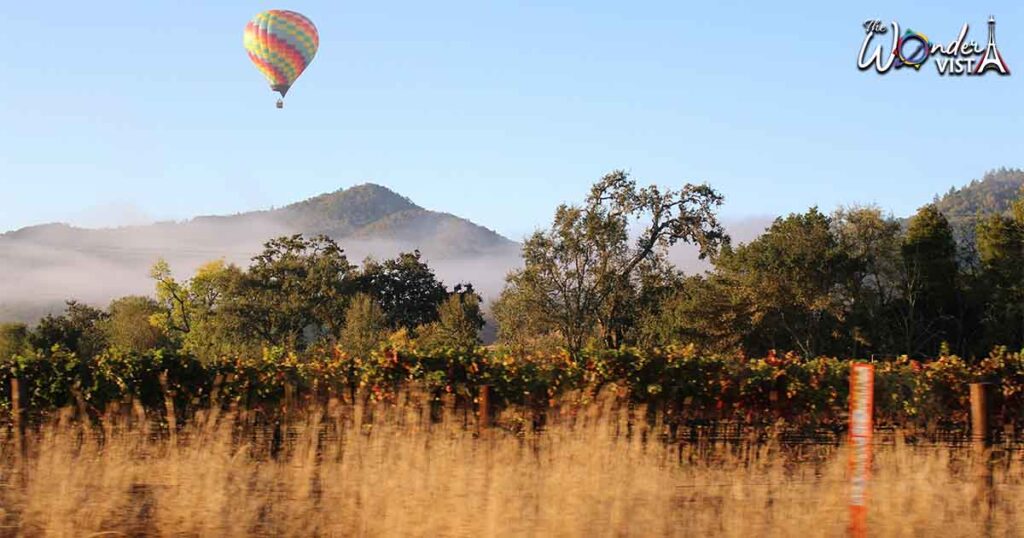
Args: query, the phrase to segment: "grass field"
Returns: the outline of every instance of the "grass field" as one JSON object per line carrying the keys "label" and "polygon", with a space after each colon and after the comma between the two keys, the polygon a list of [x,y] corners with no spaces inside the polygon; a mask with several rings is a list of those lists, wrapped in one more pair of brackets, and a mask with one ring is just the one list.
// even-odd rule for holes
{"label": "grass field", "polygon": [[[24,457],[9,433],[0,444],[0,535],[51,536],[175,535],[192,536],[845,536],[849,522],[846,449],[827,446],[784,447],[774,443],[719,445],[667,444],[642,422],[631,422],[629,413],[607,399],[551,421],[543,433],[515,434],[495,428],[478,435],[470,415],[446,413],[440,422],[430,420],[428,408],[417,404],[313,407],[296,412],[278,436],[253,412],[201,413],[186,423],[173,438],[130,413],[111,415],[99,424],[82,425],[67,411],[26,436]],[[982,455],[966,450],[912,448],[898,443],[877,448],[870,490],[868,521],[870,536],[999,536],[1024,534],[1020,507],[1024,501],[1024,470],[1019,452]]]}

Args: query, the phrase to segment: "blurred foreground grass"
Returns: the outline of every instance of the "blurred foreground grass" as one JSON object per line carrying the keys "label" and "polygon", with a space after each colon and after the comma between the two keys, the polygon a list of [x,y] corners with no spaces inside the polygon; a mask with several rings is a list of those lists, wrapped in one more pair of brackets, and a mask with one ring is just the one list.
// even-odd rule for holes
{"label": "blurred foreground grass", "polygon": [[[772,442],[723,445],[666,443],[627,410],[606,399],[550,420],[542,433],[517,434],[494,428],[479,435],[469,415],[448,411],[432,420],[429,407],[408,399],[402,404],[349,405],[336,402],[294,411],[281,427],[257,411],[210,411],[197,414],[172,437],[142,415],[110,414],[99,424],[82,424],[67,410],[27,435],[23,456],[10,433],[0,439],[0,536],[51,536],[185,535],[189,536],[846,536],[849,493],[846,450],[829,446],[784,447]],[[980,454],[967,450],[910,448],[897,441],[895,446],[877,447],[870,489],[868,524],[870,536],[999,536],[1024,534],[1019,508],[1024,502],[1024,471],[1020,453]]]}

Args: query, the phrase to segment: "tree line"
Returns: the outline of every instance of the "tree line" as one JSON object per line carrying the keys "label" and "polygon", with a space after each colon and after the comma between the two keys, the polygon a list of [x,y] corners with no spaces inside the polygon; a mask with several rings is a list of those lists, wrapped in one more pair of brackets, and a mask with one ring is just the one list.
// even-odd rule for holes
{"label": "tree line", "polygon": [[[1015,201],[1009,214],[980,215],[970,241],[958,242],[949,221],[933,202],[904,222],[872,206],[843,207],[827,215],[817,208],[777,218],[763,234],[749,243],[733,246],[715,216],[723,198],[708,186],[685,185],[680,191],[640,188],[623,172],[613,172],[596,184],[583,206],[559,206],[552,226],[529,237],[523,247],[524,268],[509,275],[507,287],[493,307],[502,343],[524,350],[558,344],[575,354],[587,347],[618,347],[625,345],[647,348],[694,344],[706,352],[755,356],[793,351],[805,357],[825,356],[890,358],[903,355],[918,358],[956,353],[966,357],[983,357],[996,346],[1024,349],[1024,197]],[[666,261],[667,249],[678,242],[694,243],[713,265],[705,274],[685,275]]]}
{"label": "tree line", "polygon": [[155,350],[166,350],[208,362],[223,358],[262,354],[268,347],[299,353],[335,346],[350,355],[368,356],[387,340],[413,340],[425,347],[473,348],[480,343],[479,333],[484,324],[479,297],[470,284],[459,284],[448,290],[416,250],[382,261],[367,259],[360,268],[350,263],[337,243],[324,235],[311,238],[295,235],[269,240],[247,269],[218,260],[201,265],[189,279],[177,280],[165,260],[158,261],[150,271],[156,287],[154,296],[129,296],[116,299],[104,310],[71,300],[63,313],[47,315],[32,327],[11,323],[0,325],[0,357],[70,353],[87,360],[105,353],[143,354]]}
{"label": "tree line", "polygon": [[[508,273],[506,287],[487,310],[497,329],[497,345],[514,353],[564,351],[577,358],[587,350],[635,348],[650,349],[689,345],[722,356],[760,356],[791,351],[803,356],[880,357],[931,357],[952,352],[967,357],[982,357],[995,346],[1024,347],[1024,199],[1016,201],[1011,212],[980,217],[972,241],[959,244],[947,218],[931,203],[904,222],[871,206],[844,207],[827,215],[816,208],[776,219],[758,239],[733,246],[717,216],[723,197],[708,185],[685,184],[677,190],[638,185],[626,172],[615,171],[597,181],[582,204],[558,206],[551,224],[529,236],[522,245],[522,267]],[[263,353],[270,347],[300,354],[334,349],[352,356],[368,357],[385,346],[411,346],[423,351],[477,348],[485,321],[481,299],[469,283],[446,288],[417,251],[354,266],[334,239],[296,235],[271,239],[246,268],[216,260],[203,265],[185,280],[177,279],[164,260],[153,265],[154,295],[117,298],[104,310],[70,300],[64,312],[46,316],[33,325],[0,324],[0,358],[65,352],[88,358],[109,351],[140,353],[162,349],[204,361]],[[681,243],[695,244],[712,269],[687,276],[667,260],[670,248]]]}

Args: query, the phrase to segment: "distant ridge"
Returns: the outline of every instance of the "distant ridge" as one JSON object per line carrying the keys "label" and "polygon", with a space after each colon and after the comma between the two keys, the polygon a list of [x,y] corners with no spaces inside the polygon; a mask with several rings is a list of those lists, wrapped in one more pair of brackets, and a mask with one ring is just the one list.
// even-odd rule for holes
{"label": "distant ridge", "polygon": [[125,239],[130,237],[128,244],[147,243],[147,235],[153,235],[153,245],[171,240],[175,248],[188,245],[203,249],[223,243],[220,238],[258,235],[261,242],[277,234],[300,233],[308,235],[324,234],[342,243],[348,238],[364,241],[386,241],[394,247],[402,249],[418,249],[440,257],[455,257],[517,249],[517,244],[494,231],[452,214],[427,210],[382,185],[367,183],[316,196],[275,209],[254,211],[224,216],[201,216],[182,222],[164,222],[147,225],[97,229],[80,228],[60,223],[49,223],[27,227],[0,235],[0,242],[7,240],[29,241],[50,246],[65,246],[87,250],[91,247],[126,249]]}
{"label": "distant ridge", "polygon": [[179,276],[186,277],[202,263],[219,258],[245,267],[266,241],[277,236],[301,233],[309,236],[323,233],[337,241],[353,264],[362,262],[366,257],[387,258],[401,251],[419,250],[447,283],[472,282],[485,294],[497,294],[506,272],[519,262],[519,245],[494,231],[454,215],[425,209],[382,185],[367,183],[320,195],[279,208],[219,216],[200,216],[186,221],[97,229],[82,228],[60,223],[39,224],[0,234],[0,322],[13,319],[32,322],[43,312],[59,310],[66,299],[73,298],[101,306],[120,295],[152,293],[153,286],[147,271],[158,258],[167,259]]}
{"label": "distant ridge", "polygon": [[952,188],[941,196],[936,196],[933,201],[941,212],[951,221],[975,220],[979,215],[986,215],[1008,212],[1013,201],[1019,197],[1024,186],[1024,170],[1003,168],[985,173],[981,180],[975,179],[960,189]]}
{"label": "distant ridge", "polygon": [[958,239],[961,244],[973,244],[976,226],[980,218],[994,214],[1005,214],[1009,212],[1012,204],[1021,194],[1024,187],[1024,170],[1002,168],[985,173],[981,180],[975,179],[960,189],[952,188],[942,196],[936,195],[933,202],[936,206],[950,222]]}

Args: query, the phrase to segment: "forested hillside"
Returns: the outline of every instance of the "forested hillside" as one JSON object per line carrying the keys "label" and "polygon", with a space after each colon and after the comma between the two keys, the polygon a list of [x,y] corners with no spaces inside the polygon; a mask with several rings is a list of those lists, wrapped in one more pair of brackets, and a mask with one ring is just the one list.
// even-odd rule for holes
{"label": "forested hillside", "polygon": [[980,217],[996,214],[1009,214],[1013,202],[1019,195],[1024,184],[1024,170],[1002,168],[985,173],[981,180],[975,179],[962,188],[952,188],[942,196],[936,195],[933,202],[953,226],[954,233],[969,259],[974,262],[975,229]]}
{"label": "forested hillside", "polygon": [[953,223],[959,223],[968,219],[974,219],[979,215],[988,215],[998,213],[1006,213],[1010,210],[1012,202],[1016,200],[1024,183],[1024,170],[1001,168],[986,173],[980,180],[976,179],[960,189],[951,187],[948,192],[940,196],[936,196],[933,202],[940,211]]}

